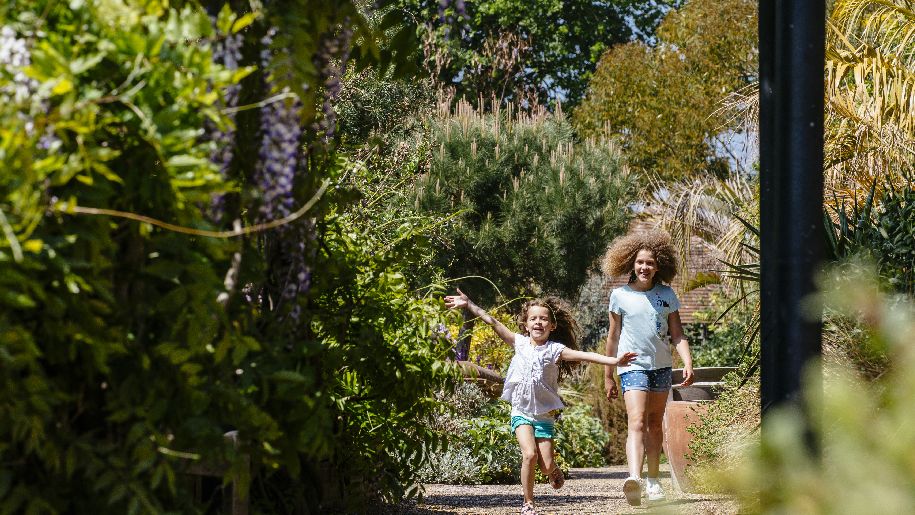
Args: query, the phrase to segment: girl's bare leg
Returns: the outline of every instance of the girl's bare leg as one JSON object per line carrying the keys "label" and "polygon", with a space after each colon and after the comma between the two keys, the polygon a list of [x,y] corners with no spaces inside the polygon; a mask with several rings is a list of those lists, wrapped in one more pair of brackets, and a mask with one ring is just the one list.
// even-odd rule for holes
{"label": "girl's bare leg", "polygon": [[647,399],[647,406],[645,412],[645,451],[647,458],[647,477],[656,478],[659,476],[659,469],[660,457],[663,441],[663,433],[662,422],[668,396],[668,392],[648,392]]}
{"label": "girl's bare leg", "polygon": [[539,451],[538,456],[538,460],[540,468],[544,475],[546,475],[552,470],[555,465],[554,460],[554,455],[553,440],[548,438],[536,438],[536,443]]}
{"label": "girl's bare leg", "polygon": [[534,430],[532,426],[528,425],[520,425],[515,429],[515,434],[520,446],[522,455],[521,480],[525,502],[533,502],[534,498],[533,491],[535,479],[535,475],[539,452],[537,443],[534,437]]}
{"label": "girl's bare leg", "polygon": [[627,411],[627,423],[628,429],[626,446],[627,462],[630,477],[640,478],[645,454],[646,414],[649,392],[638,390],[629,390],[624,393],[624,399]]}

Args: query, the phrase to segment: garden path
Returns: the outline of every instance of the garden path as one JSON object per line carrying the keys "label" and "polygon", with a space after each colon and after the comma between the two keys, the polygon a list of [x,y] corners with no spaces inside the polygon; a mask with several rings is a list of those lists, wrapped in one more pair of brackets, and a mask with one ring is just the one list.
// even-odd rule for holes
{"label": "garden path", "polygon": [[[662,464],[661,481],[669,500],[648,506],[644,499],[640,507],[628,506],[622,494],[622,483],[628,475],[624,466],[571,469],[563,488],[556,492],[546,484],[537,484],[535,490],[538,511],[543,515],[570,514],[704,514],[712,515],[733,514],[739,513],[739,505],[732,499],[721,495],[677,493],[673,491],[668,468]],[[519,513],[521,501],[521,485],[426,485],[424,498],[421,503],[411,502],[390,509],[387,513],[393,515],[459,514],[487,514],[498,515]]]}

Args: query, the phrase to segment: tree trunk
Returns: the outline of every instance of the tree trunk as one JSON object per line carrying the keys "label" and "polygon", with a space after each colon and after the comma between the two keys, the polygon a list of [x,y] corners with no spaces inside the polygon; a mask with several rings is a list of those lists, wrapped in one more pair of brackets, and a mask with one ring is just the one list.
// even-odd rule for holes
{"label": "tree trunk", "polygon": [[463,310],[463,321],[458,336],[457,342],[455,348],[455,359],[458,361],[464,361],[469,359],[469,352],[472,336],[472,332],[475,322],[475,317],[467,310]]}

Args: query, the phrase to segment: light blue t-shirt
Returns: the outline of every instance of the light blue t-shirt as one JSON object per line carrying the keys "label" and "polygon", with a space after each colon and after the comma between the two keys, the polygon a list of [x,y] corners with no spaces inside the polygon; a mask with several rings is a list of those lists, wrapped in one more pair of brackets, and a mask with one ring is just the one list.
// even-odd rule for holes
{"label": "light blue t-shirt", "polygon": [[646,292],[635,291],[628,285],[613,290],[610,296],[609,311],[620,315],[622,325],[617,354],[617,358],[628,352],[634,352],[639,355],[627,366],[618,367],[618,372],[622,373],[632,370],[652,370],[672,366],[672,350],[668,335],[668,315],[679,309],[680,303],[672,288],[662,284],[657,284]]}

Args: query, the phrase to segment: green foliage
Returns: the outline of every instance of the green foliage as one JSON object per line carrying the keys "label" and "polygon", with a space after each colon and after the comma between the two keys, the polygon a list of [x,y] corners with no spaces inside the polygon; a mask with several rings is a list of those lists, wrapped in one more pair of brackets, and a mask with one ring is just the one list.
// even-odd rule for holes
{"label": "green foliage", "polygon": [[[203,214],[213,194],[236,193],[243,204],[260,195],[246,180],[254,174],[247,161],[235,163],[237,183],[224,178],[209,160],[214,144],[203,137],[206,124],[230,128],[221,97],[252,70],[230,71],[212,63],[211,46],[217,35],[207,14],[192,6],[171,9],[166,2],[77,1],[66,3],[33,1],[6,10],[3,24],[33,43],[27,75],[37,82],[33,94],[0,104],[0,312],[0,382],[6,394],[0,408],[0,508],[3,513],[195,512],[183,473],[192,460],[227,463],[245,490],[252,480],[265,488],[251,491],[256,505],[268,506],[272,474],[292,479],[306,509],[324,502],[330,480],[314,473],[329,463],[341,475],[335,481],[354,485],[347,499],[356,507],[368,496],[403,497],[416,470],[439,439],[426,424],[438,405],[430,394],[457,376],[445,360],[452,344],[433,329],[444,320],[433,288],[417,294],[405,280],[405,268],[429,256],[421,221],[395,225],[383,233],[373,232],[374,224],[360,222],[352,202],[358,195],[345,180],[358,166],[336,155],[315,155],[314,179],[338,181],[312,213],[317,227],[311,293],[296,300],[304,309],[294,326],[269,315],[273,298],[259,297],[268,268],[265,246],[283,237],[279,230],[268,237],[228,239],[180,234],[157,225],[75,211],[87,207],[144,215],[193,230],[214,228]],[[256,15],[237,16],[224,9],[215,24],[241,31]],[[0,91],[19,79],[6,68],[0,71]],[[238,430],[239,449],[223,441],[224,431]],[[239,292],[224,279],[232,268],[238,273]],[[244,220],[256,209],[246,203],[237,210]],[[244,468],[243,453],[251,457],[252,469]]]}
{"label": "green foliage", "polygon": [[[436,450],[438,438],[429,425],[429,419],[438,407],[432,393],[457,376],[454,367],[445,362],[451,351],[451,341],[433,331],[443,320],[440,302],[433,298],[434,291],[424,298],[415,298],[400,268],[417,253],[416,241],[402,236],[395,245],[389,246],[370,233],[353,234],[343,220],[330,216],[323,241],[326,252],[319,257],[316,267],[324,272],[315,279],[310,325],[313,340],[305,344],[303,357],[313,370],[319,371],[325,397],[320,399],[302,390],[297,396],[281,398],[275,408],[297,411],[297,445],[319,457],[324,456],[350,481],[361,478],[390,501],[408,494],[404,489],[413,483],[415,471],[426,458],[426,449]],[[302,398],[314,398],[314,405],[301,406]],[[293,447],[283,454],[292,455]]]}
{"label": "green foliage", "polygon": [[[434,453],[420,473],[420,479],[426,483],[479,484],[504,483],[517,483],[520,473],[520,453],[517,441],[510,428],[507,403],[487,399],[481,389],[473,383],[462,383],[452,394],[441,396],[448,406],[437,418],[438,430],[448,437],[448,445]],[[599,420],[592,415],[590,406],[574,404],[565,409],[557,424],[557,436],[554,441],[556,462],[559,468],[600,466],[604,465],[603,451],[608,442],[608,437]],[[537,481],[547,481],[539,471]]]}
{"label": "green foliage", "polygon": [[492,483],[515,483],[520,474],[520,453],[517,441],[511,431],[506,403],[488,399],[479,387],[472,383],[461,383],[452,395],[441,395],[447,406],[437,417],[437,428],[448,440],[447,446],[434,453],[419,474],[420,480],[427,483],[483,484]]}
{"label": "green foliage", "polygon": [[633,42],[612,47],[601,59],[591,80],[586,98],[575,111],[573,117],[577,129],[584,135],[612,135],[619,138],[629,162],[635,169],[655,174],[665,179],[696,176],[703,173],[724,176],[728,170],[727,155],[715,150],[716,146],[727,146],[719,134],[733,121],[718,116],[719,102],[729,94],[743,87],[756,72],[756,3],[748,0],[689,1],[679,9],[669,13],[658,30],[658,43],[654,46]]}
{"label": "green foliage", "polygon": [[910,402],[915,390],[915,354],[911,345],[915,332],[915,310],[910,299],[880,293],[875,267],[846,266],[831,273],[822,285],[821,303],[843,315],[867,321],[867,345],[887,350],[892,357],[890,370],[876,382],[868,382],[849,370],[845,363],[837,366],[813,364],[805,391],[813,422],[814,437],[819,442],[821,456],[812,456],[804,444],[804,434],[798,413],[789,409],[772,415],[763,428],[760,445],[747,447],[738,471],[717,478],[743,500],[742,512],[862,513],[873,509],[875,499],[879,499],[881,509],[892,513],[906,513],[915,509],[915,476],[911,464],[911,449],[915,442],[915,422]]}
{"label": "green foliage", "polygon": [[741,358],[744,346],[742,345],[746,331],[746,326],[738,321],[730,324],[714,324],[709,327],[706,340],[701,342],[701,329],[692,325],[684,327],[687,339],[690,343],[690,349],[694,366],[699,367],[735,366]]}
{"label": "green foliage", "polygon": [[[627,19],[632,20],[643,37],[651,37],[660,17],[675,1],[622,0],[595,2],[580,0],[552,0],[541,2],[527,2],[519,0],[486,0],[465,3],[467,17],[463,20],[452,4],[443,14],[457,23],[437,26],[431,33],[439,64],[438,79],[455,88],[458,96],[521,100],[518,94],[530,89],[535,100],[554,103],[558,101],[568,105],[576,105],[584,94],[589,79],[600,56],[607,48],[630,39],[633,35]],[[420,0],[400,0],[401,7],[429,23],[439,18],[439,3]]]}
{"label": "green foliage", "polygon": [[564,409],[557,425],[558,433],[555,443],[557,453],[562,455],[567,467],[600,467],[606,465],[606,460],[603,454],[604,449],[609,442],[609,436],[602,426],[601,421],[592,414],[592,408],[585,404],[573,404]]}
{"label": "green foliage", "polygon": [[[406,79],[396,79],[390,76],[377,77],[377,72],[371,68],[361,72],[348,74],[344,82],[337,108],[337,112],[343,146],[357,149],[364,145],[371,148],[376,147],[379,155],[392,151],[398,142],[402,141],[418,124],[413,120],[418,119],[424,108],[430,111],[434,106],[434,99],[427,85]],[[378,170],[394,170],[389,166],[378,166]]]}
{"label": "green foliage", "polygon": [[[575,295],[587,272],[608,241],[625,229],[627,220],[626,204],[632,185],[615,147],[604,140],[589,140],[576,145],[571,127],[561,115],[517,115],[499,110],[483,115],[461,102],[454,113],[442,113],[428,119],[431,161],[428,171],[416,183],[415,198],[418,211],[441,217],[448,222],[437,261],[453,278],[483,275],[501,288],[533,292],[546,290],[569,296]],[[496,291],[484,281],[461,280],[460,287],[482,305],[494,305]]]}
{"label": "green foliage", "polygon": [[[698,424],[687,429],[694,436],[689,445],[690,455],[694,465],[686,470],[698,489],[715,490],[720,489],[715,480],[709,480],[708,470],[731,471],[739,466],[741,453],[748,447],[758,444],[758,432],[760,420],[759,371],[754,366],[754,359],[745,356],[736,370],[723,377],[723,385],[718,397],[705,413],[700,415]],[[752,345],[757,357],[759,345],[757,341]]]}
{"label": "green foliage", "polygon": [[[9,22],[19,34],[45,33],[33,43],[28,74],[38,82],[37,93],[26,100],[32,105],[3,105],[0,185],[5,236],[0,242],[0,314],[0,378],[3,388],[0,464],[2,512],[58,512],[153,511],[184,506],[176,476],[184,464],[175,451],[204,452],[208,459],[234,458],[235,453],[223,443],[222,433],[234,422],[230,413],[244,412],[249,427],[267,424],[262,411],[250,407],[235,386],[235,369],[248,351],[261,348],[226,317],[215,300],[223,288],[220,270],[237,242],[190,238],[146,225],[112,219],[73,216],[50,198],[57,195],[67,205],[88,205],[141,213],[187,226],[206,226],[196,204],[227,188],[207,159],[212,147],[199,138],[205,119],[226,123],[216,106],[220,90],[243,76],[212,64],[208,43],[213,32],[206,14],[189,10],[167,10],[159,2],[148,2],[145,9],[123,4],[34,2],[20,7]],[[23,113],[32,118],[35,130],[23,130]],[[5,73],[0,78],[5,88],[16,78]]]}
{"label": "green foliage", "polygon": [[[476,324],[473,330],[471,344],[467,359],[481,366],[490,368],[500,373],[504,376],[514,353],[513,348],[506,344],[495,332],[493,328],[486,324]],[[513,316],[509,313],[501,310],[494,310],[489,313],[499,320],[507,327],[516,330],[516,323]]]}
{"label": "green foliage", "polygon": [[878,264],[881,276],[896,290],[911,296],[915,295],[915,223],[915,191],[910,186],[897,189],[889,187],[875,197],[875,183],[862,207],[853,202],[848,206],[835,199],[831,207],[835,220],[825,215],[827,231],[833,253],[836,258],[842,258],[864,253]]}
{"label": "green foliage", "polygon": [[753,355],[751,343],[747,341],[748,337],[755,336],[756,326],[753,314],[754,304],[750,302],[744,302],[719,292],[711,295],[708,309],[696,313],[696,318],[706,324],[705,338],[702,342],[702,326],[698,324],[684,325],[684,331],[689,342],[694,366],[710,367],[725,366],[737,366],[743,359]]}
{"label": "green foliage", "polygon": [[[322,74],[320,62],[316,57],[337,57],[322,55],[328,48],[340,48],[338,37],[342,30],[349,31],[352,44],[349,48],[349,56],[359,70],[373,65],[383,72],[389,70],[401,79],[416,72],[418,42],[416,20],[409,17],[387,17],[379,24],[373,24],[367,17],[363,4],[357,0],[278,0],[266,5],[265,14],[267,26],[278,29],[272,42],[273,54],[270,72],[277,82],[280,89],[287,87],[303,101],[303,123],[308,124],[318,116],[316,109],[322,101],[320,94],[326,78]],[[383,12],[396,2],[389,0],[380,0],[375,6]]]}

